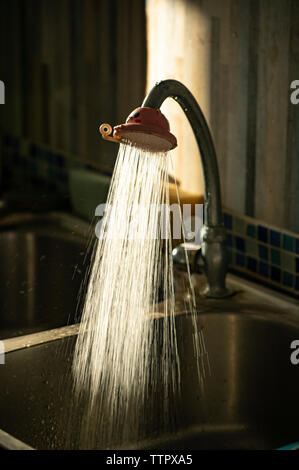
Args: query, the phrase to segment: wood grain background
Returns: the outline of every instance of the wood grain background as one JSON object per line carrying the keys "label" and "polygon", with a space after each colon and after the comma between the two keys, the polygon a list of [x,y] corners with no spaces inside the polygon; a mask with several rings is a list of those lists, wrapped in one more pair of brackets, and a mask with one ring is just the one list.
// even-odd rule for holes
{"label": "wood grain background", "polygon": [[[299,77],[299,0],[147,0],[149,64],[148,68],[147,87],[151,87],[158,79],[175,78],[182,81],[196,97],[208,121],[214,138],[219,164],[224,205],[230,209],[265,221],[280,227],[299,232],[299,107],[290,103],[290,83]],[[169,105],[168,110],[172,127],[178,133],[179,141],[175,165],[176,169],[175,176],[182,180],[183,186],[202,193],[203,189],[197,147],[190,137],[187,121],[182,112]]]}
{"label": "wood grain background", "polygon": [[6,105],[0,109],[0,129],[15,135],[31,139],[77,156],[83,160],[88,160],[103,169],[111,172],[116,154],[116,147],[103,142],[98,132],[99,125],[103,122],[108,122],[114,125],[123,121],[133,109],[141,104],[145,94],[146,62],[146,52],[145,1],[139,0],[0,0],[0,76],[6,85]]}

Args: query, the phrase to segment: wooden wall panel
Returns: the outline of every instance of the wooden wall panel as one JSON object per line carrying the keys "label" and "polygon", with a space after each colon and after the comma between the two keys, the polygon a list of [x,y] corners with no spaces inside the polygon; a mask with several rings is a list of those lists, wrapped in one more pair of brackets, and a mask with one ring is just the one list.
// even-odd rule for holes
{"label": "wooden wall panel", "polygon": [[[299,105],[295,106],[289,100],[288,107],[287,149],[287,154],[285,174],[285,189],[283,198],[286,202],[285,218],[284,225],[292,227],[295,232],[299,233]],[[290,14],[290,29],[289,52],[289,62],[288,66],[289,74],[289,83],[291,83],[299,78],[299,2],[296,0],[292,0]]]}
{"label": "wooden wall panel", "polygon": [[113,125],[117,124],[142,102],[145,94],[146,66],[146,47],[145,0],[78,0],[0,0],[0,78],[7,85],[7,104],[0,109],[0,130],[42,144],[46,144],[56,151],[60,151],[88,163],[92,163],[107,173],[112,171],[118,147],[103,142],[97,129],[102,122],[109,122]]}
{"label": "wooden wall panel", "polygon": [[287,129],[288,123],[289,83],[288,65],[289,57],[290,13],[290,1],[281,2],[277,0],[270,2],[264,2],[260,12],[259,56],[258,75],[258,108],[257,115],[258,121],[256,137],[257,142],[256,161],[256,177],[255,214],[257,218],[270,221],[276,225],[283,226],[285,221],[285,212],[286,208],[284,204],[286,162],[288,158],[287,151]]}
{"label": "wooden wall panel", "polygon": [[[299,78],[299,4],[297,0],[186,0],[147,0],[148,32],[148,89],[157,80],[165,78],[176,78],[184,83],[196,97],[209,123],[214,140],[219,164],[224,205],[232,210],[258,218],[282,228],[299,231],[299,108],[290,103],[290,82]],[[170,114],[172,128],[178,126],[178,139],[180,148],[176,154],[175,176],[182,181],[182,186],[203,193],[203,183],[198,174],[198,162],[194,162],[195,146],[191,151],[184,137],[186,122],[174,112]],[[188,170],[188,161],[192,162],[192,171]],[[200,44],[204,50],[204,54],[200,54]]]}

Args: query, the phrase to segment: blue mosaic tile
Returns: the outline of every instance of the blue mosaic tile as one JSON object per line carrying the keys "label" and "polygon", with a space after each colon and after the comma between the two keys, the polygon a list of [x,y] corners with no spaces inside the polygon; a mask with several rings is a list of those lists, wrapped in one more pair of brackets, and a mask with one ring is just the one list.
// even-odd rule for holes
{"label": "blue mosaic tile", "polygon": [[257,260],[254,258],[248,256],[247,258],[246,256],[247,265],[247,269],[251,271],[256,272],[257,270]]}
{"label": "blue mosaic tile", "polygon": [[296,237],[295,244],[295,250],[298,255],[299,253],[299,239],[297,238]]}
{"label": "blue mosaic tile", "polygon": [[264,243],[268,243],[268,229],[264,227],[259,225],[258,228],[258,240],[264,242]]}
{"label": "blue mosaic tile", "polygon": [[280,232],[274,230],[270,230],[270,244],[273,246],[280,247],[281,243],[281,236]]}
{"label": "blue mosaic tile", "polygon": [[245,265],[245,256],[243,254],[237,253],[236,254],[236,264],[241,267],[244,267]]}
{"label": "blue mosaic tile", "polygon": [[245,251],[245,240],[243,238],[236,236],[235,239],[235,246],[238,251],[246,252]]}
{"label": "blue mosaic tile", "polygon": [[254,238],[256,237],[256,226],[252,224],[248,224],[247,227],[247,228],[246,232],[249,237]]}
{"label": "blue mosaic tile", "polygon": [[271,278],[273,281],[280,282],[281,278],[281,269],[278,268],[273,266],[271,268]]}
{"label": "blue mosaic tile", "polygon": [[264,277],[269,277],[269,266],[268,264],[263,262],[259,262],[259,274]]}
{"label": "blue mosaic tile", "polygon": [[231,234],[227,234],[226,237],[226,245],[230,247],[234,246],[233,245],[232,236]]}
{"label": "blue mosaic tile", "polygon": [[283,237],[283,248],[288,251],[293,251],[294,242],[294,238],[291,236],[284,234]]}
{"label": "blue mosaic tile", "polygon": [[268,261],[268,247],[267,247],[263,245],[258,245],[259,251],[259,257],[263,260]]}
{"label": "blue mosaic tile", "polygon": [[224,224],[225,228],[228,228],[226,229],[232,230],[232,216],[229,214],[224,213],[223,215],[224,219]]}
{"label": "blue mosaic tile", "polygon": [[286,271],[284,271],[283,274],[283,285],[285,285],[287,287],[292,287],[293,285],[293,275],[290,273]]}
{"label": "blue mosaic tile", "polygon": [[280,252],[279,250],[271,249],[271,262],[272,264],[280,266],[281,261],[280,256]]}

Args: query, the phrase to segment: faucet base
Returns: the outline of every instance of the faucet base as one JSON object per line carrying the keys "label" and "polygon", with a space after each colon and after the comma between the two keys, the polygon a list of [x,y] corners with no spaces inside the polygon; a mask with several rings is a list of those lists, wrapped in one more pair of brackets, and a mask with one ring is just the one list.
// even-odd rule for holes
{"label": "faucet base", "polygon": [[218,299],[227,298],[232,296],[237,292],[235,291],[227,288],[219,289],[212,289],[208,286],[205,287],[205,288],[201,290],[200,294],[205,297],[208,298]]}

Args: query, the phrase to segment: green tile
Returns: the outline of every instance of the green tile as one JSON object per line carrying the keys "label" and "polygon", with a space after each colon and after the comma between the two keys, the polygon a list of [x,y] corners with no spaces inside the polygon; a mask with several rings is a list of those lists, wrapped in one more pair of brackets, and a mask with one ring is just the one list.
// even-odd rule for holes
{"label": "green tile", "polygon": [[281,253],[281,267],[282,269],[293,273],[294,271],[294,258],[292,255],[282,252]]}
{"label": "green tile", "polygon": [[256,226],[251,224],[248,224],[247,227],[247,235],[251,237],[252,238],[256,238]]}
{"label": "green tile", "polygon": [[293,280],[294,276],[290,273],[285,271],[283,273],[283,284],[288,287],[293,287]]}
{"label": "green tile", "polygon": [[256,242],[254,240],[246,239],[246,254],[253,256],[258,256],[258,246]]}
{"label": "green tile", "polygon": [[292,251],[293,253],[294,245],[294,238],[292,236],[286,235],[284,233],[283,238],[283,248],[288,251]]}
{"label": "green tile", "polygon": [[273,249],[271,249],[271,262],[273,265],[277,265],[280,266],[280,251]]}
{"label": "green tile", "polygon": [[245,221],[237,217],[233,217],[233,228],[234,232],[240,234],[244,235],[246,231],[246,225]]}

